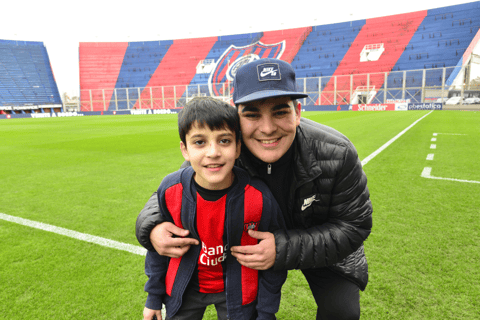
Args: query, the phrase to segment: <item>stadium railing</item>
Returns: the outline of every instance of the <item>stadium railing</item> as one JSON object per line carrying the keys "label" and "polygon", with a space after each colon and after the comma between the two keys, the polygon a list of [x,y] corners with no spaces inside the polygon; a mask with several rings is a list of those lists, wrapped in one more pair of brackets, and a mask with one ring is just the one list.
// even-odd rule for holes
{"label": "stadium railing", "polygon": [[[391,102],[429,103],[445,101],[452,96],[461,95],[464,99],[472,97],[480,97],[480,80],[464,80],[470,74],[468,66],[448,67],[363,74],[355,74],[335,76],[297,78],[297,90],[306,93],[310,96],[301,100],[303,105],[342,105],[367,103],[372,104],[383,104]],[[126,88],[108,89],[82,90],[81,97],[90,97],[86,99],[80,101],[81,111],[96,111],[142,109],[172,109],[181,108],[195,96],[210,95],[209,84],[197,84],[195,85],[186,85],[139,88]],[[231,101],[232,83],[214,84],[220,87],[224,95],[217,97],[225,101]],[[326,85],[330,83],[341,83],[342,86]],[[381,86],[373,84],[381,82]],[[183,92],[181,96],[175,92]],[[113,100],[108,100],[111,95]],[[109,104],[115,108],[109,108]]]}

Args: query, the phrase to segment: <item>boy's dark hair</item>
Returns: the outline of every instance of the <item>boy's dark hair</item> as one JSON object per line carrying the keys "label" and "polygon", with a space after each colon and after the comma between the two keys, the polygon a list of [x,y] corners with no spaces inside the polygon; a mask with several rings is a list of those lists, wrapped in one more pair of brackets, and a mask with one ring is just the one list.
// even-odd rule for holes
{"label": "boy's dark hair", "polygon": [[178,114],[178,128],[181,141],[186,145],[186,135],[189,131],[193,123],[196,122],[199,127],[204,127],[206,124],[211,130],[228,129],[235,133],[236,142],[239,143],[240,137],[239,116],[236,108],[218,99],[211,97],[196,97],[189,102]]}

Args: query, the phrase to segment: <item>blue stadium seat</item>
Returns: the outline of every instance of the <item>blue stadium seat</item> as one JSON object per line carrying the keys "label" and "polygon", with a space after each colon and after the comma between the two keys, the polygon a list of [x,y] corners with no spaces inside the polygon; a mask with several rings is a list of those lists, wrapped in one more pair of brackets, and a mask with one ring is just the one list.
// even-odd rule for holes
{"label": "blue stadium seat", "polygon": [[0,40],[0,76],[0,105],[8,105],[21,106],[31,104],[39,105],[46,104],[61,104],[61,98],[51,70],[50,63],[46,49],[42,42],[17,41],[9,40]]}

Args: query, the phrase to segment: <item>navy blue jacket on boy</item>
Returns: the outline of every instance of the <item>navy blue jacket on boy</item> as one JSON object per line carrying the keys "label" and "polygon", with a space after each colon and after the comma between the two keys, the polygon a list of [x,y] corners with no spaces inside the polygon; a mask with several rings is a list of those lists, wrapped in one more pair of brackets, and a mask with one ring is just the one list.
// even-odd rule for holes
{"label": "navy blue jacket on boy", "polygon": [[[273,271],[273,267],[262,272],[241,266],[228,250],[233,246],[255,244],[259,241],[247,235],[249,229],[272,232],[276,230],[285,228],[283,217],[280,209],[272,194],[263,182],[250,176],[242,169],[234,166],[233,171],[238,182],[226,193],[224,235],[225,251],[220,261],[223,268],[228,315],[229,319],[250,319],[256,310],[258,314],[258,319],[272,319],[279,307],[282,286],[287,276],[287,271]],[[182,297],[191,279],[202,251],[202,245],[193,246],[182,258],[171,258],[159,255],[154,251],[148,251],[145,263],[145,272],[149,278],[144,288],[148,295],[146,308],[160,310],[165,304],[168,317],[173,317],[182,305]],[[197,193],[193,178],[194,172],[191,166],[165,176],[157,192],[162,218],[190,231],[190,235],[202,242],[198,235],[196,220],[197,208]]]}

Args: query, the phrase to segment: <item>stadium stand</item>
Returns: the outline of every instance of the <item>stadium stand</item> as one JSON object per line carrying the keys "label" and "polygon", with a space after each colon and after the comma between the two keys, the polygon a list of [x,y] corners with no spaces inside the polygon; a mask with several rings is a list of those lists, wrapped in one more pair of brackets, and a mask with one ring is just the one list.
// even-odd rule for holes
{"label": "stadium stand", "polygon": [[56,83],[53,74],[46,48],[42,42],[19,41],[9,40],[0,40],[0,113],[5,114],[28,113],[61,111],[62,107],[62,103]]}
{"label": "stadium stand", "polygon": [[[335,77],[336,81],[330,80],[327,84],[324,89],[327,93],[322,95],[318,103],[327,102],[327,104],[347,104],[350,100],[352,89],[367,87],[368,92],[371,87],[382,88],[385,72],[391,71],[403,51],[398,48],[403,48],[408,45],[413,35],[426,14],[426,10],[422,12],[370,19],[368,19],[355,38],[342,60],[338,61],[338,64],[332,76],[354,75],[351,82],[351,77]],[[376,55],[370,59],[371,51],[376,51]],[[373,74],[366,80],[367,74]],[[332,92],[337,92],[335,97]]]}
{"label": "stadium stand", "polygon": [[[440,86],[452,83],[459,71],[453,67],[465,65],[466,59],[479,39],[480,17],[480,1],[470,3],[397,15],[301,28],[235,35],[143,43],[145,42],[80,44],[80,54],[81,100],[86,101],[84,111],[148,108],[171,108],[180,107],[194,95],[212,95],[225,98],[232,94],[231,84],[236,68],[254,58],[271,57],[279,58],[292,63],[297,73],[297,82],[299,89],[309,93],[310,97],[303,104],[334,104],[367,103],[374,95],[376,100],[415,98],[419,102],[421,92],[414,87],[425,85]],[[85,60],[99,66],[112,63],[111,68],[102,67],[92,72],[86,69]],[[109,46],[117,48],[113,58],[108,50]],[[96,46],[105,50],[91,51]]]}
{"label": "stadium stand", "polygon": [[127,43],[80,43],[79,52],[80,88],[88,88],[92,90],[88,91],[81,91],[80,102],[87,102],[91,104],[95,110],[103,110],[109,104],[110,98],[117,84],[124,85],[123,81],[118,79],[128,45]]}

